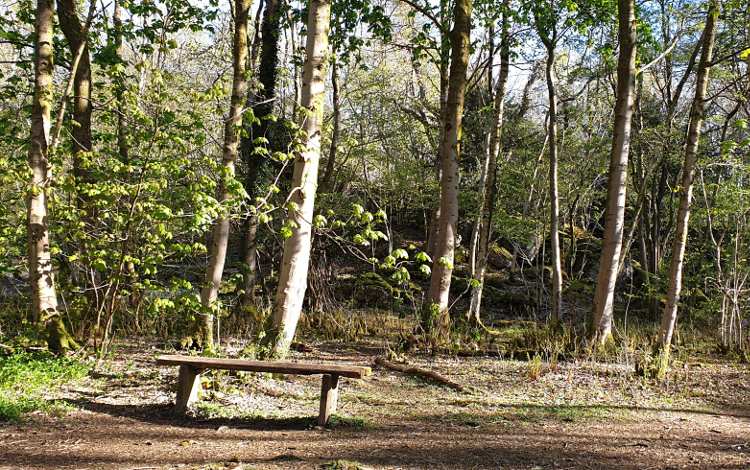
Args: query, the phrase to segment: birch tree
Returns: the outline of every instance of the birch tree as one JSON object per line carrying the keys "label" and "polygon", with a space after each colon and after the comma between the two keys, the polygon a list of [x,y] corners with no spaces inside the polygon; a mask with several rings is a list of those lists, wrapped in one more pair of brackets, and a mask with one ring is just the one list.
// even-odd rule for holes
{"label": "birch tree", "polygon": [[558,159],[558,137],[557,96],[555,70],[555,51],[558,39],[557,16],[551,1],[549,5],[533,6],[534,23],[538,34],[546,50],[545,74],[547,86],[549,107],[548,118],[549,164],[550,233],[551,257],[552,272],[551,281],[551,296],[550,301],[551,307],[550,322],[557,323],[561,318],[562,294],[562,269],[559,230],[560,223],[559,218]]}
{"label": "birch tree", "polygon": [[593,334],[602,344],[610,337],[612,328],[614,291],[619,271],[619,265],[623,239],[627,183],[628,161],[630,146],[631,120],[633,111],[636,50],[636,37],[635,8],[633,0],[618,0],[619,50],[617,74],[617,93],[614,111],[614,122],[608,181],[604,236],[594,299],[593,324]]}
{"label": "birch tree", "polygon": [[302,111],[301,136],[303,150],[295,157],[291,193],[287,203],[288,215],[285,224],[290,233],[284,242],[283,253],[273,313],[273,330],[271,338],[271,355],[277,357],[285,356],[293,339],[300,316],[307,285],[307,275],[310,259],[313,215],[321,147],[321,130],[323,118],[326,79],[328,65],[331,0],[310,0],[307,24],[306,57],[303,69],[301,104]]}
{"label": "birch tree", "polygon": [[34,62],[34,90],[28,159],[32,177],[27,198],[28,232],[28,265],[32,296],[31,303],[33,320],[47,327],[49,349],[56,352],[62,352],[77,345],[67,332],[59,312],[50,247],[49,224],[47,198],[52,175],[48,158],[48,152],[51,139],[51,112],[53,96],[53,73],[54,69],[53,42],[54,8],[51,0],[37,0],[35,30],[36,36]]}

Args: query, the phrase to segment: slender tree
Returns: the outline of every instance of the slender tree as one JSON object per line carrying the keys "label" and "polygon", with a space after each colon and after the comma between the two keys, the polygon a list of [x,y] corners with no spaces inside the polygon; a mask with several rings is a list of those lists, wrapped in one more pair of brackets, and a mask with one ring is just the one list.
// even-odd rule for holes
{"label": "slender tree", "polygon": [[441,166],[440,212],[437,229],[437,240],[434,251],[432,272],[425,314],[429,317],[424,319],[423,324],[430,328],[433,322],[439,318],[441,328],[447,329],[449,321],[448,312],[449,295],[456,242],[456,229],[458,217],[458,182],[459,177],[458,160],[460,153],[462,119],[470,43],[470,24],[472,5],[472,0],[456,0],[454,7],[454,25],[450,34],[451,58],[446,105],[439,151]]}
{"label": "slender tree", "polygon": [[[235,8],[233,48],[233,81],[229,112],[225,122],[222,158],[222,173],[219,186],[219,199],[222,204],[229,202],[232,196],[228,183],[235,176],[235,165],[238,155],[239,135],[243,120],[243,107],[247,90],[247,64],[248,50],[247,23],[251,0],[235,0]],[[212,241],[209,253],[209,261],[201,294],[201,303],[204,310],[198,325],[197,338],[204,348],[209,350],[213,348],[213,329],[214,313],[226,257],[230,225],[229,215],[223,212],[215,223],[212,234]]]}
{"label": "slender tree", "polygon": [[482,194],[476,263],[476,269],[474,275],[479,284],[472,291],[468,315],[470,321],[478,324],[481,323],[480,314],[481,302],[488,257],[491,234],[492,218],[495,208],[497,188],[496,183],[498,160],[500,153],[504,120],[504,111],[505,91],[510,69],[510,40],[509,1],[506,0],[503,5],[503,17],[501,31],[501,59],[499,75],[495,86],[491,130],[488,144],[486,176]]}
{"label": "slender tree", "polygon": [[628,162],[630,146],[631,120],[633,111],[636,51],[636,37],[635,8],[633,0],[618,0],[619,48],[617,75],[617,93],[614,111],[614,120],[612,146],[610,157],[604,236],[594,299],[593,326],[592,333],[602,344],[610,337],[612,328],[614,291],[619,271],[620,254],[623,240],[627,182]]}
{"label": "slender tree", "polygon": [[550,234],[551,256],[552,271],[551,308],[550,322],[557,323],[561,320],[562,293],[562,278],[561,253],[559,233],[559,206],[558,175],[558,125],[556,80],[554,67],[555,63],[555,51],[558,38],[557,19],[554,9],[554,5],[550,4],[548,10],[541,7],[533,8],[535,25],[539,36],[546,50],[545,76],[547,85],[549,106],[548,119],[549,161]]}
{"label": "slender tree", "polygon": [[294,336],[301,313],[306,287],[311,247],[313,213],[316,193],[321,143],[321,128],[323,119],[325,88],[328,64],[331,0],[310,0],[309,5],[307,29],[306,56],[304,65],[301,102],[302,114],[302,144],[304,149],[295,158],[291,193],[289,199],[286,225],[292,233],[285,241],[273,314],[272,356],[279,357],[285,356]]}
{"label": "slender tree", "polygon": [[660,338],[661,349],[659,375],[664,376],[668,365],[672,338],[677,318],[682,282],[684,258],[687,244],[687,238],[694,179],[697,161],[698,147],[705,110],[706,97],[719,12],[718,0],[711,0],[709,7],[703,35],[701,53],[698,65],[694,97],[691,108],[680,188],[680,199],[672,248],[672,254],[666,303],[662,316]]}

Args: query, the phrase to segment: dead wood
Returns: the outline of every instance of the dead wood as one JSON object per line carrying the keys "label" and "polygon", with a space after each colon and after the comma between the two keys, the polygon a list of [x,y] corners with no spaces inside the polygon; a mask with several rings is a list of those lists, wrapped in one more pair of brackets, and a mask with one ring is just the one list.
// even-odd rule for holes
{"label": "dead wood", "polygon": [[465,386],[451,380],[439,373],[431,370],[425,369],[404,364],[399,364],[391,362],[382,357],[377,357],[373,363],[382,367],[418,377],[436,382],[454,389],[458,391],[465,391]]}

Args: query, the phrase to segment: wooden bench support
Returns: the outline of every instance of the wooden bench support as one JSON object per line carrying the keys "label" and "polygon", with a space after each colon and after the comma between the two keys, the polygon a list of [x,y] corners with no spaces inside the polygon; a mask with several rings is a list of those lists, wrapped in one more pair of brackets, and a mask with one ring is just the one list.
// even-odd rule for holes
{"label": "wooden bench support", "polygon": [[320,404],[320,409],[318,423],[321,426],[326,426],[330,417],[336,410],[338,395],[338,390],[339,376],[326,374],[322,376],[322,380]]}
{"label": "wooden bench support", "polygon": [[177,393],[175,412],[180,413],[185,413],[189,405],[197,400],[200,387],[200,376],[201,370],[195,367],[184,364],[179,366],[178,386]]}

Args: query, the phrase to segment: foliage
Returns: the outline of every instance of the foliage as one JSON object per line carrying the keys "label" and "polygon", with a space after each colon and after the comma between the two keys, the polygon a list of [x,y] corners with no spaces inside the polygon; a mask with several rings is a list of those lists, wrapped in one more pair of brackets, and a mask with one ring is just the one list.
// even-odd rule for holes
{"label": "foliage", "polygon": [[31,354],[27,353],[17,353],[7,356],[0,356],[0,421],[18,421],[24,413],[35,411],[56,412],[66,410],[66,405],[52,401],[50,397],[59,387],[81,379],[88,373],[90,365],[79,360],[62,357],[55,357],[46,353]]}

